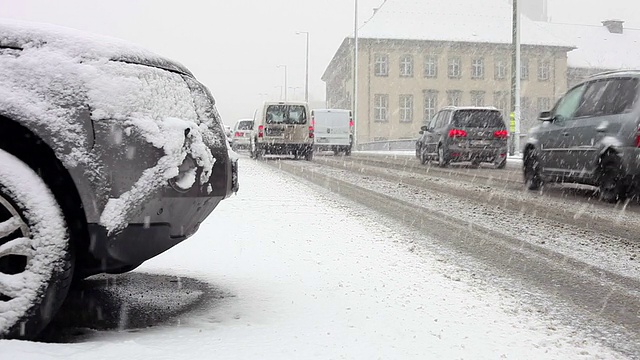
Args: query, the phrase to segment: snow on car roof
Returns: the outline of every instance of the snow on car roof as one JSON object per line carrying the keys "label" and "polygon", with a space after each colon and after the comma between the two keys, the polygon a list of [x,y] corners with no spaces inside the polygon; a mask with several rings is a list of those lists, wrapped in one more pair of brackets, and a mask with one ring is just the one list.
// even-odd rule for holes
{"label": "snow on car roof", "polygon": [[124,40],[85,32],[78,30],[55,25],[0,18],[0,47],[28,48],[33,47],[53,47],[73,57],[81,57],[104,58],[152,66],[191,75],[191,72],[182,65],[174,61],[167,59],[144,48]]}
{"label": "snow on car roof", "polygon": [[542,25],[546,27],[553,33],[563,37],[577,46],[577,48],[569,52],[567,61],[569,67],[582,68],[611,69],[623,69],[640,68],[640,29],[624,28],[621,34],[611,32],[603,25],[583,25],[548,23]]}
{"label": "snow on car roof", "polygon": [[[387,0],[376,12],[372,18],[361,27],[360,38],[383,39],[422,40],[485,43],[512,44],[512,8],[505,0],[484,0],[480,1],[458,0],[436,1],[412,0]],[[538,45],[568,47],[573,47],[574,44],[561,37],[556,36],[547,30],[540,24],[522,16],[521,27],[522,45]]]}

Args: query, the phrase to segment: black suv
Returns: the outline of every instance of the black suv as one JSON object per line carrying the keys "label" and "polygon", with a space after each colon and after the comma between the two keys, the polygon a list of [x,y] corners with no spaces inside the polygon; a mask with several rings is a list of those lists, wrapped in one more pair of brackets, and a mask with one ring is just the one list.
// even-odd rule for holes
{"label": "black suv", "polygon": [[599,74],[572,88],[559,100],[551,111],[539,114],[542,124],[532,129],[524,148],[524,176],[527,187],[532,190],[540,188],[544,181],[555,182],[570,182],[598,186],[601,199],[610,202],[615,202],[623,199],[630,193],[640,171],[640,107],[638,100],[638,88],[640,84],[640,71],[615,71]]}
{"label": "black suv", "polygon": [[497,168],[504,168],[506,164],[508,134],[500,111],[492,107],[446,107],[437,113],[427,126],[422,126],[419,138],[416,143],[416,155],[424,164],[430,160],[437,160],[442,168],[452,162],[471,161],[473,165],[478,165],[482,162],[493,162]]}

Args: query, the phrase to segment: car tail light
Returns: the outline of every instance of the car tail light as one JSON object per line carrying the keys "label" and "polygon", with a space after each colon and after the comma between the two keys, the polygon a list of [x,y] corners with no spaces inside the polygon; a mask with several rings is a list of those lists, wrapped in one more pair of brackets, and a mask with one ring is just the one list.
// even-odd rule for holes
{"label": "car tail light", "polygon": [[457,129],[453,129],[449,131],[448,136],[450,138],[463,137],[467,137],[467,133],[465,130]]}
{"label": "car tail light", "polygon": [[350,117],[349,127],[352,128],[354,127],[354,123],[353,118]]}
{"label": "car tail light", "polygon": [[264,127],[263,125],[259,125],[258,130],[258,136],[259,138],[263,138],[264,136]]}
{"label": "car tail light", "polygon": [[245,134],[242,132],[237,131],[236,133],[235,131],[234,137],[241,137]]}
{"label": "car tail light", "polygon": [[508,137],[508,133],[507,130],[499,130],[494,132],[494,137],[499,138],[500,138],[504,139]]}
{"label": "car tail light", "polygon": [[312,115],[311,120],[311,127],[314,127],[315,125],[315,117],[316,116]]}
{"label": "car tail light", "polygon": [[309,138],[314,138],[314,126],[309,126]]}

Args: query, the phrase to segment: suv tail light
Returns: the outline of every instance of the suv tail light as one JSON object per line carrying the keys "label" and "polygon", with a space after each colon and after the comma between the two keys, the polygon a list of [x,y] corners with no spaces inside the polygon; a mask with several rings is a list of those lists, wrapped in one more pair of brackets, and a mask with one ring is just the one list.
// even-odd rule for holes
{"label": "suv tail light", "polygon": [[259,138],[263,138],[264,136],[264,127],[263,125],[259,125],[258,130],[258,136]]}
{"label": "suv tail light", "polygon": [[309,126],[309,138],[314,138],[314,126],[312,125],[313,126]]}
{"label": "suv tail light", "polygon": [[352,117],[350,117],[349,127],[352,128],[354,127],[354,122]]}
{"label": "suv tail light", "polygon": [[449,131],[448,136],[450,138],[463,137],[467,137],[467,133],[465,130],[457,129],[453,129]]}
{"label": "suv tail light", "polygon": [[508,137],[508,133],[507,130],[499,130],[494,132],[494,137],[498,138],[505,139]]}
{"label": "suv tail light", "polygon": [[244,133],[237,131],[236,131],[234,135],[234,137],[241,137],[245,134]]}

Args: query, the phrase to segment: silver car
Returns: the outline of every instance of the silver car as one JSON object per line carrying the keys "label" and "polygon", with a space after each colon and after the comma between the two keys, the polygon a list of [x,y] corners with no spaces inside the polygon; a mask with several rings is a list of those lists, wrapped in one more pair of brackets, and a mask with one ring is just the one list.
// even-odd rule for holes
{"label": "silver car", "polygon": [[35,338],[62,303],[73,280],[99,273],[120,273],[129,271],[194,234],[202,222],[222,200],[238,189],[237,163],[229,157],[221,121],[209,91],[182,65],[125,42],[47,25],[1,20],[0,25],[0,220],[0,338]]}
{"label": "silver car", "polygon": [[623,199],[633,192],[640,174],[640,104],[639,100],[640,71],[615,71],[597,75],[571,89],[558,101],[553,109],[540,115],[541,124],[530,131],[529,138],[524,147],[524,176],[527,187],[532,190],[540,188],[544,182],[572,182],[597,186],[602,199],[609,202],[615,202]]}

